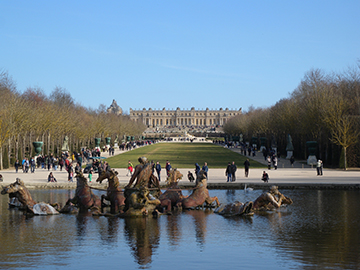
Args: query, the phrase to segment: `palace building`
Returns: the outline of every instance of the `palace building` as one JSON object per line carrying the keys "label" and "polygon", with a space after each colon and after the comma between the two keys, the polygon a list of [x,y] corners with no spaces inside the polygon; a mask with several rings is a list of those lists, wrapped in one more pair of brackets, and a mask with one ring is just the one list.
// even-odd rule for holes
{"label": "palace building", "polygon": [[218,110],[209,110],[207,107],[206,110],[197,110],[193,107],[189,110],[181,110],[179,107],[175,110],[167,110],[164,108],[161,110],[152,110],[150,107],[147,111],[145,108],[141,110],[132,110],[130,107],[130,119],[134,121],[140,121],[148,127],[154,127],[177,126],[197,126],[201,127],[210,126],[222,126],[229,118],[233,117],[242,113],[242,109],[236,110],[229,110],[227,107],[225,110],[221,108]]}

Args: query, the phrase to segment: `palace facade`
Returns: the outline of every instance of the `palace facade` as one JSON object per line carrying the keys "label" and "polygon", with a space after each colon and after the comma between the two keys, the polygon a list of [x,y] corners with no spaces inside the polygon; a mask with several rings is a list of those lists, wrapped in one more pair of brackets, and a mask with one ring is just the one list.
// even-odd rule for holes
{"label": "palace facade", "polygon": [[242,109],[236,110],[229,110],[227,107],[225,110],[221,108],[218,110],[209,110],[207,107],[206,110],[197,110],[193,107],[189,110],[181,110],[179,107],[175,110],[167,110],[164,108],[161,110],[152,110],[150,107],[148,110],[144,108],[141,110],[132,110],[130,107],[130,119],[134,121],[140,121],[148,127],[154,127],[177,126],[197,126],[201,127],[210,126],[222,126],[229,118],[233,117],[242,113]]}

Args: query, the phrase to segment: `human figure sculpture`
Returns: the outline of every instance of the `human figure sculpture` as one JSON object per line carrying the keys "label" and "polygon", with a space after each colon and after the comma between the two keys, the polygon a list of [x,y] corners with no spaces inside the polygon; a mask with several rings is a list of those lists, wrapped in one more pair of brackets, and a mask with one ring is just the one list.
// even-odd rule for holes
{"label": "human figure sculpture", "polygon": [[254,201],[252,209],[255,210],[272,210],[278,208],[282,205],[289,205],[293,203],[291,199],[285,196],[281,193],[279,191],[277,186],[272,186],[269,191],[262,194]]}
{"label": "human figure sculpture", "polygon": [[203,170],[199,170],[201,171],[197,174],[196,185],[192,193],[192,194],[185,198],[181,201],[181,204],[183,208],[194,208],[205,205],[206,206],[211,206],[214,201],[215,201],[217,206],[218,206],[220,205],[219,201],[217,197],[210,197],[209,192],[207,188],[207,179],[206,174]]}
{"label": "human figure sculpture", "polygon": [[83,174],[81,171],[76,174],[77,184],[75,193],[75,197],[67,201],[65,206],[60,210],[60,213],[73,213],[73,205],[77,207],[80,212],[87,212],[89,209],[93,215],[101,215],[101,201],[99,197],[93,194],[90,187],[87,182],[87,178]]}
{"label": "human figure sculpture", "polygon": [[252,215],[254,214],[252,211],[253,202],[250,201],[250,202],[243,203],[238,201],[233,202],[235,203],[225,204],[227,205],[222,205],[215,210],[215,213],[228,217],[233,216]]}
{"label": "human figure sculpture", "polygon": [[[151,165],[148,161],[146,157],[141,157],[137,160],[141,163],[136,166],[135,167],[133,175],[130,179],[128,184],[125,188],[124,192],[125,198],[125,204],[124,213],[121,213],[120,216],[145,216],[149,214],[149,213],[153,213],[156,207],[161,204],[160,200],[157,198],[160,194],[160,186],[157,177],[153,175]],[[131,185],[135,182],[134,186]]]}
{"label": "human figure sculpture", "polygon": [[[60,214],[52,205],[42,202],[38,202],[34,201],[29,191],[25,186],[22,180],[17,177],[15,182],[7,186],[3,187],[1,194],[4,195],[9,194],[10,201],[15,198],[21,203],[20,209],[25,211],[30,214],[39,215],[45,215]],[[58,207],[58,204],[54,204],[54,206]]]}
{"label": "human figure sculpture", "polygon": [[129,181],[128,185],[124,188],[130,188],[136,179],[135,185],[134,183],[134,188],[147,187],[149,188],[153,185],[157,187],[159,187],[159,183],[157,178],[153,175],[152,170],[151,164],[148,161],[146,157],[139,157],[138,160],[140,164],[136,165],[132,176]]}
{"label": "human figure sculpture", "polygon": [[104,200],[110,201],[111,214],[117,214],[122,212],[124,207],[125,207],[125,198],[124,193],[120,186],[119,180],[117,176],[118,174],[119,173],[112,169],[113,170],[110,170],[102,171],[98,178],[96,182],[102,183],[103,179],[108,179],[108,182],[107,195],[102,195],[101,198],[101,205],[104,206]]}

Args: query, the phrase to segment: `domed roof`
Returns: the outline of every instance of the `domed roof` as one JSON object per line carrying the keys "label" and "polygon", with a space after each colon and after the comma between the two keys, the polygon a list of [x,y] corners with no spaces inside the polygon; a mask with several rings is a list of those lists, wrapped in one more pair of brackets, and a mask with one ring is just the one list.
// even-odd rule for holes
{"label": "domed roof", "polygon": [[117,103],[113,98],[113,100],[112,104],[108,107],[107,112],[110,113],[114,113],[118,115],[121,115],[123,112],[120,106],[119,107]]}

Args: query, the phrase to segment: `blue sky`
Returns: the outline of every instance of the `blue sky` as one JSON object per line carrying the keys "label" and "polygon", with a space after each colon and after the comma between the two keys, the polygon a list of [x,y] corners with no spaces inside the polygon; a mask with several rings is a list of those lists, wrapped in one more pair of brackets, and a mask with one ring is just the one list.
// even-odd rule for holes
{"label": "blue sky", "polygon": [[56,86],[65,88],[78,104],[96,109],[102,104],[109,106],[114,98],[123,110],[148,108],[187,109],[193,107],[197,109],[242,108],[245,112],[251,105],[255,107],[268,107],[285,98],[297,87],[307,71],[317,67],[327,72],[342,72],[350,66],[354,66],[360,57],[360,0],[334,1],[269,1],[64,1],[0,1],[0,70],[6,70],[17,84],[17,88],[21,93],[29,87],[40,87],[46,94],[50,94]]}

